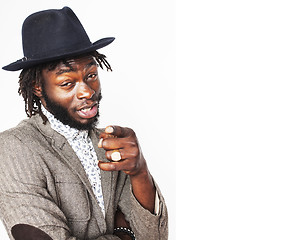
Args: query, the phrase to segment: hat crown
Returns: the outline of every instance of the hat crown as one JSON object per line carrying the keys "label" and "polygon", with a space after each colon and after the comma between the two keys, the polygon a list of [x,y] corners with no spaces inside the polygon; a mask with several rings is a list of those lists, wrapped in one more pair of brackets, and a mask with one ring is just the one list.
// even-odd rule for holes
{"label": "hat crown", "polygon": [[49,56],[52,54],[60,55],[68,51],[72,51],[75,49],[84,48],[90,46],[91,44],[90,40],[87,34],[79,20],[72,10],[65,6],[63,9],[57,10],[47,10],[35,13],[27,17],[22,26],[22,43],[24,56],[27,58],[36,58]]}
{"label": "hat crown", "polygon": [[65,58],[78,56],[82,54],[87,54],[95,51],[108,45],[114,41],[115,37],[108,37],[100,39],[93,43],[92,43],[79,20],[72,10],[68,7],[64,7],[63,9],[57,10],[53,9],[51,10],[47,10],[35,13],[27,17],[24,22],[22,28],[22,42],[24,57],[3,67],[4,70],[15,71],[22,69],[26,69],[36,65],[56,60],[64,59]]}

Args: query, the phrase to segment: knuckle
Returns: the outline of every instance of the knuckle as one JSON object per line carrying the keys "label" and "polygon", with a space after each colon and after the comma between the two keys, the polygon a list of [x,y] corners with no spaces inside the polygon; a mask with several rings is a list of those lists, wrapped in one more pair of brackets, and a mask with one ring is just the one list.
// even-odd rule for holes
{"label": "knuckle", "polygon": [[108,138],[103,139],[102,142],[102,147],[105,149],[109,149],[111,145],[113,142],[113,140],[112,139],[108,137]]}
{"label": "knuckle", "polygon": [[137,142],[131,139],[130,139],[128,143],[129,147],[132,148],[137,148]]}
{"label": "knuckle", "polygon": [[112,172],[113,171],[117,170],[117,168],[116,164],[112,163],[109,164],[109,168]]}
{"label": "knuckle", "polygon": [[134,148],[132,152],[131,150],[131,156],[132,158],[136,158],[139,154],[139,149],[138,148]]}
{"label": "knuckle", "polygon": [[129,132],[134,133],[133,129],[131,128],[127,128],[129,127],[126,128]]}
{"label": "knuckle", "polygon": [[131,136],[135,136],[135,133],[133,129],[127,127],[126,130],[129,134]]}
{"label": "knuckle", "polygon": [[137,163],[134,161],[133,160],[130,164],[129,168],[131,169],[135,169],[137,167]]}

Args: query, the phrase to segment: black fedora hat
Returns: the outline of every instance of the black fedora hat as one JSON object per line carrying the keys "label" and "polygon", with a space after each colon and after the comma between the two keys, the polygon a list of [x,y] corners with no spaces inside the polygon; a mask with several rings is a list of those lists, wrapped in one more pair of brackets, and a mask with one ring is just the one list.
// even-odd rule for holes
{"label": "black fedora hat", "polygon": [[106,46],[115,40],[115,38],[111,37],[101,39],[93,43],[92,44],[87,34],[79,20],[73,11],[68,7],[64,7],[63,9],[57,10],[55,9],[47,10],[35,13],[27,17],[24,22],[22,28],[22,41],[24,57],[21,59],[8,65],[3,67],[4,70],[15,71],[22,69],[29,68],[38,64],[70,57],[72,57],[86,53],[92,52]]}

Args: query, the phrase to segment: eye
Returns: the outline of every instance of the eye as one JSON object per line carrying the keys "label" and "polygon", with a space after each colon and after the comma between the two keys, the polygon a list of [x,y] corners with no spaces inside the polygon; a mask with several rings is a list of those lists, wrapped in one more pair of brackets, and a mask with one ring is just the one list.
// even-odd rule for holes
{"label": "eye", "polygon": [[87,77],[87,80],[96,80],[98,76],[97,73],[91,73],[93,74],[89,74]]}
{"label": "eye", "polygon": [[60,86],[63,87],[71,87],[73,83],[69,81],[64,81],[66,82],[61,83]]}

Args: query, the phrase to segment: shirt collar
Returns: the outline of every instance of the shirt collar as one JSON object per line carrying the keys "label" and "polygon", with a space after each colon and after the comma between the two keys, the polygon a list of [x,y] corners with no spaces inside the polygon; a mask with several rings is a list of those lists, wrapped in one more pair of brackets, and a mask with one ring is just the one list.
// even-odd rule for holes
{"label": "shirt collar", "polygon": [[68,140],[73,140],[78,136],[85,138],[89,137],[88,136],[88,130],[79,130],[75,128],[73,128],[68,125],[63,124],[62,122],[55,118],[56,117],[45,108],[46,107],[41,106],[41,109],[44,115],[47,117],[52,129],[53,129],[63,136]]}

